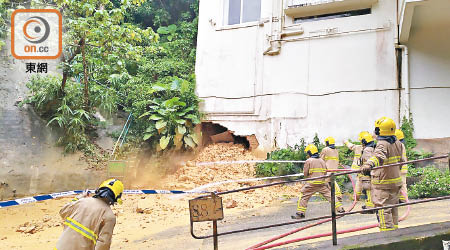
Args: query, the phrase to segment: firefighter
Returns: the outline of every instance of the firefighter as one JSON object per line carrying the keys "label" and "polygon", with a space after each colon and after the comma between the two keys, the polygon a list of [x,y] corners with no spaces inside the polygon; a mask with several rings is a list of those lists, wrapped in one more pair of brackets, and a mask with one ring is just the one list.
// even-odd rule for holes
{"label": "firefighter", "polygon": [[71,202],[65,205],[60,211],[60,215],[64,220],[64,227],[63,232],[58,241],[55,249],[60,250],[105,250],[110,249],[111,240],[116,221],[116,217],[110,207],[116,203],[122,204],[121,198],[124,187],[121,181],[114,179],[108,179],[102,183],[96,191],[94,197],[84,197],[79,199],[75,199]]}
{"label": "firefighter", "polygon": [[[354,152],[354,156],[353,161],[351,166],[352,170],[359,170],[360,168],[360,158],[363,150],[363,146],[361,145],[354,144],[348,141],[344,141],[344,145],[348,146],[346,147],[348,148]],[[361,194],[362,188],[359,176],[358,176],[354,191],[357,193],[356,197],[358,201]],[[361,134],[363,133],[362,131],[359,135],[358,140],[361,141]]]}
{"label": "firefighter", "polygon": [[[376,145],[372,135],[369,132],[365,131],[360,133],[360,139],[363,146],[363,151],[359,162],[358,165],[361,166],[374,155],[374,152]],[[360,185],[362,192],[365,192],[366,196],[365,204],[362,207],[362,209],[369,209],[374,208],[374,205],[371,198],[371,180],[370,176],[367,176],[362,174],[358,174],[358,180],[361,184]],[[366,212],[369,213],[374,213],[372,212]]]}
{"label": "firefighter", "polygon": [[[362,165],[361,172],[366,175],[371,175],[371,190],[372,200],[375,206],[378,207],[397,204],[399,200],[398,196],[402,183],[400,175],[400,167],[396,166],[383,168],[372,170],[372,168],[394,163],[403,162],[403,158],[404,148],[401,143],[396,139],[395,135],[396,123],[391,119],[386,117],[382,117],[375,122],[375,133],[377,136],[377,144],[374,151],[374,155]],[[386,209],[379,209],[377,215],[380,231],[386,231],[398,229],[398,208],[388,208]]]}
{"label": "firefighter", "polygon": [[[301,189],[298,201],[297,210],[296,214],[290,218],[294,219],[300,219],[305,217],[308,202],[312,195],[318,192],[324,196],[328,201],[331,201],[331,190],[329,182],[324,178],[322,179],[317,179],[306,182]],[[306,161],[303,169],[304,177],[307,178],[322,176],[326,175],[326,165],[324,161],[319,158],[318,150],[316,146],[311,144],[305,148],[305,152],[309,157]],[[342,213],[345,212],[340,202],[336,202],[335,206],[338,212]]]}
{"label": "firefighter", "polygon": [[[327,169],[329,170],[333,170],[338,169],[339,161],[339,155],[338,151],[335,146],[335,139],[332,137],[328,137],[325,139],[326,147],[321,151],[320,155],[320,159],[321,158],[325,161]],[[337,201],[342,204],[342,195],[341,190],[337,183],[338,182],[335,182],[336,192]]]}
{"label": "firefighter", "polygon": [[[406,164],[401,167],[401,172],[402,186],[400,190],[399,199],[400,203],[402,203],[406,202],[407,198],[407,187],[406,178],[408,171],[408,165]],[[396,129],[395,135],[398,141],[399,140],[401,142],[404,149],[402,157],[403,161],[405,162],[407,161],[406,150],[404,139],[404,134],[401,129]]]}

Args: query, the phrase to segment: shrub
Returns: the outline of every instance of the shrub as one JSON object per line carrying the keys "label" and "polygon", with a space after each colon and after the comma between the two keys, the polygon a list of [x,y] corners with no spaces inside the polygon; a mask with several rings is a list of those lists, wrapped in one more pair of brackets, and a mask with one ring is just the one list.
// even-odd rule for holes
{"label": "shrub", "polygon": [[414,169],[409,171],[409,176],[417,177],[421,177],[420,181],[408,187],[408,194],[409,198],[424,198],[435,197],[439,196],[450,195],[450,170],[442,171],[432,166],[427,167],[418,169]]}
{"label": "shrub", "polygon": [[[413,120],[411,116],[411,114],[409,119],[407,119],[404,115],[400,128],[403,132],[405,136],[404,141],[408,160],[414,160],[426,158],[433,156],[433,153],[422,150],[417,151],[413,149],[417,146],[417,143],[413,136],[414,130]],[[413,164],[408,164],[409,167],[413,168],[416,166]]]}
{"label": "shrub", "polygon": [[[303,164],[283,163],[261,163],[256,165],[256,176],[275,176],[292,174],[299,173],[303,172]],[[284,149],[280,149],[270,152],[267,156],[267,160],[306,160],[307,156],[304,150],[306,146],[306,141],[302,138],[300,141],[300,145],[296,145],[293,147],[289,147]],[[335,148],[337,148],[339,152],[339,159],[341,164],[347,165],[351,165],[353,158],[353,152],[344,146],[340,146]],[[317,146],[320,152],[325,146],[320,140],[316,132],[312,143]],[[341,185],[350,181],[347,176],[343,176],[338,178],[337,179]]]}
{"label": "shrub", "polygon": [[[256,165],[256,176],[276,176],[294,174],[303,172],[303,164],[285,163],[261,163]],[[306,155],[304,152],[305,146],[305,142],[302,138],[300,145],[295,145],[294,147],[290,147],[273,151],[267,154],[267,160],[306,160]]]}
{"label": "shrub", "polygon": [[[87,154],[94,154],[94,147],[87,136],[86,131],[89,127],[93,126],[95,119],[90,112],[85,111],[83,100],[83,86],[80,82],[68,81],[66,85],[65,93],[63,94],[60,86],[61,76],[33,76],[27,84],[27,86],[31,92],[31,96],[24,100],[21,104],[31,104],[39,115],[48,121],[48,126],[61,128],[63,133],[58,140],[59,145],[64,147],[65,152],[72,152],[80,150]],[[100,86],[96,86],[92,93],[92,105],[103,107],[111,106],[108,103],[114,102],[114,92]]]}

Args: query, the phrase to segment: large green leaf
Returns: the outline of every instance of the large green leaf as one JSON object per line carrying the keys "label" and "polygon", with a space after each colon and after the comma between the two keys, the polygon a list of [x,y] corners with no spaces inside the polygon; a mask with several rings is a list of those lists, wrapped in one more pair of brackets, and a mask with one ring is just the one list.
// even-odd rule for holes
{"label": "large green leaf", "polygon": [[163,105],[166,107],[172,107],[178,103],[180,98],[178,97],[174,97],[170,99],[163,102]]}
{"label": "large green leaf", "polygon": [[158,120],[162,119],[162,117],[155,114],[153,114],[148,118],[151,120]]}
{"label": "large green leaf", "polygon": [[148,111],[144,113],[140,116],[138,117],[141,118],[150,114],[151,112],[152,111]]}
{"label": "large green leaf", "polygon": [[194,134],[189,134],[189,135],[198,146],[198,142],[199,142],[197,134],[193,133]]}
{"label": "large green leaf", "polygon": [[148,127],[147,126],[146,132],[150,133],[154,132],[155,128],[155,127],[153,124],[151,125]]}
{"label": "large green leaf", "polygon": [[192,114],[189,114],[185,116],[187,118],[191,120],[193,124],[199,124],[201,121],[200,120],[196,115]]}
{"label": "large green leaf", "polygon": [[168,90],[167,86],[163,84],[157,83],[152,86],[152,90],[157,91],[164,91]]}
{"label": "large green leaf", "polygon": [[174,33],[177,29],[177,26],[174,24],[172,24],[167,27],[167,28],[170,33]]}
{"label": "large green leaf", "polygon": [[180,126],[180,124],[177,128],[177,132],[180,134],[185,134],[186,132],[186,127],[184,126]]}
{"label": "large green leaf", "polygon": [[186,144],[187,145],[192,148],[195,148],[196,146],[196,145],[192,138],[188,136],[186,136],[182,139],[184,139],[184,141]]}
{"label": "large green leaf", "polygon": [[159,144],[162,150],[163,148],[163,150],[166,149],[171,139],[171,137],[169,136],[162,136],[160,139],[160,144]]}
{"label": "large green leaf", "polygon": [[176,123],[181,124],[179,125],[184,125],[186,122],[186,120],[182,119],[176,119]]}
{"label": "large green leaf", "polygon": [[163,27],[160,27],[157,29],[157,33],[165,35],[165,34],[169,34],[169,29],[167,27],[161,26]]}
{"label": "large green leaf", "polygon": [[171,84],[171,90],[179,90],[180,88],[180,80],[178,79],[174,79]]}
{"label": "large green leaf", "polygon": [[155,127],[159,130],[163,128],[167,125],[167,122],[163,120],[158,120],[156,123]]}
{"label": "large green leaf", "polygon": [[152,137],[153,134],[149,133],[148,133],[144,134],[143,140],[145,140],[143,141],[150,139],[148,138]]}

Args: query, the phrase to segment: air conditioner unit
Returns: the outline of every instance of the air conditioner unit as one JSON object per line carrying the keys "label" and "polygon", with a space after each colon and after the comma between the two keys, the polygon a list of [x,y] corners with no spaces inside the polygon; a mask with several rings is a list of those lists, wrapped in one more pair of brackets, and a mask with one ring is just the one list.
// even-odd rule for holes
{"label": "air conditioner unit", "polygon": [[370,8],[379,1],[377,0],[288,0],[284,10],[286,15],[291,16],[298,17],[318,15],[348,11],[361,9]]}

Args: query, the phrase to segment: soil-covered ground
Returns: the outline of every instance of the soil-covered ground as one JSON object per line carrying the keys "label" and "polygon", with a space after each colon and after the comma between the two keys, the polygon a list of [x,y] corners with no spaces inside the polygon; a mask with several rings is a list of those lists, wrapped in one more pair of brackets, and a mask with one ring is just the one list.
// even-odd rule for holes
{"label": "soil-covered ground", "polygon": [[[197,240],[190,235],[188,201],[197,195],[181,195],[159,194],[157,195],[125,195],[123,206],[117,206],[113,208],[117,216],[117,220],[111,249],[212,249],[212,240]],[[190,190],[207,184],[226,180],[254,178],[254,164],[218,165],[198,166],[198,162],[257,159],[241,145],[225,144],[214,144],[203,148],[195,158],[190,161],[182,161],[179,169],[164,177],[140,174],[139,181],[127,184],[133,188],[180,190]],[[63,228],[62,221],[58,214],[59,209],[73,198],[69,197],[60,199],[0,209],[0,241],[1,249],[53,249]],[[297,195],[300,188],[300,184],[281,186],[274,186],[245,192],[223,195],[224,219],[217,224],[220,232],[292,221],[289,216],[295,213]],[[440,222],[450,221],[448,210],[450,201],[449,200],[412,205],[411,211],[406,220],[400,223],[400,228]],[[269,238],[307,224],[303,223],[219,237],[219,249],[244,249]],[[377,223],[376,217],[371,214],[359,214],[344,217],[338,220],[338,230],[348,229]],[[330,214],[329,203],[321,202],[309,202],[307,214],[308,218]],[[286,240],[330,232],[331,224],[329,222],[285,238]],[[210,184],[206,191],[225,190],[259,184],[263,182],[233,183],[216,186]],[[212,233],[212,226],[210,222],[195,223],[194,230],[196,235],[208,235]],[[378,228],[342,235],[338,238],[359,234],[376,233]],[[310,244],[322,240],[330,241],[329,237],[289,245]],[[347,196],[344,201],[344,207],[349,208],[351,201]],[[403,215],[407,212],[405,207],[399,209],[399,214]],[[360,209],[360,202],[355,209]],[[148,185],[144,184],[147,177]],[[172,163],[174,158],[167,161]]]}
{"label": "soil-covered ground", "polygon": [[[202,248],[203,241],[195,240],[189,235],[189,219],[188,200],[194,198],[196,194],[184,195],[175,195],[162,194],[158,195],[132,195],[124,196],[124,205],[113,207],[118,217],[113,239],[112,249],[175,249],[190,246],[186,249],[197,249]],[[52,249],[62,230],[62,220],[57,213],[65,203],[70,201],[71,197],[59,199],[13,207],[0,209],[0,243],[4,249],[36,249],[36,244],[40,245],[40,249]],[[194,159],[187,162],[174,173],[164,177],[157,182],[156,188],[171,190],[189,190],[210,183],[236,179],[254,178],[254,164],[215,165],[201,166],[196,166],[196,163],[212,161],[258,159],[241,145],[229,144],[212,144],[202,149]],[[276,186],[223,196],[223,203],[226,216],[232,216],[237,219],[247,216],[258,216],[258,212],[244,216],[243,211],[256,211],[260,208],[266,208],[295,196],[299,192],[300,185],[293,185],[289,186]],[[263,183],[261,182],[231,183],[209,187],[206,191],[226,190]],[[212,226],[206,222],[196,225],[196,234],[209,234]],[[149,184],[145,185],[141,178],[138,185],[128,184],[137,188],[153,189],[154,178],[149,177]],[[225,218],[221,223],[227,223]]]}

